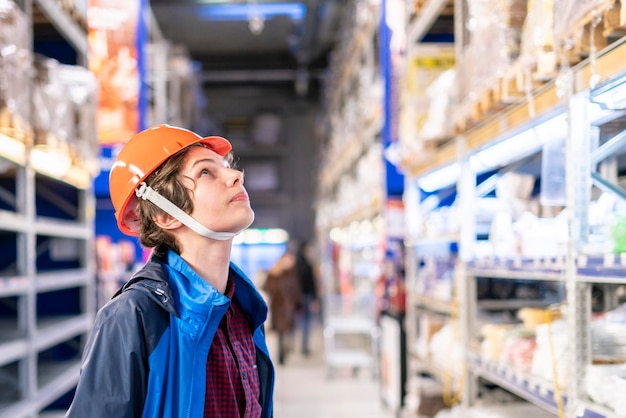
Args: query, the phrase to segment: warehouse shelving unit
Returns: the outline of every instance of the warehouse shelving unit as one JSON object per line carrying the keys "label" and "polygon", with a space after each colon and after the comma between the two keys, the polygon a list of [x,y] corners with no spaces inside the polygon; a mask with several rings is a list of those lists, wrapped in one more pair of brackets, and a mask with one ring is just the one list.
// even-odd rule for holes
{"label": "warehouse shelving unit", "polygon": [[[95,317],[95,262],[93,244],[93,217],[95,209],[90,184],[85,184],[83,175],[80,179],[67,176],[56,178],[47,173],[46,167],[30,164],[33,144],[4,135],[0,136],[0,245],[3,251],[0,260],[0,418],[26,418],[64,413],[69,403],[69,397],[78,380],[82,344]],[[42,13],[76,50],[78,61],[86,62],[87,44],[86,31],[68,12],[61,2],[52,0],[18,1],[31,21],[34,8]]]}
{"label": "warehouse shelving unit", "polygon": [[[606,159],[616,157],[624,143],[621,134],[609,138],[599,147],[593,142],[591,127],[613,122],[623,116],[623,112],[589,111],[594,88],[626,73],[623,58],[626,53],[626,39],[622,38],[594,56],[569,69],[524,99],[460,134],[453,143],[439,150],[430,161],[407,167],[409,187],[415,187],[419,179],[448,167],[455,166],[457,175],[449,183],[456,183],[457,209],[465,221],[457,235],[445,238],[446,245],[457,242],[459,247],[458,260],[454,266],[456,296],[448,309],[445,302],[432,301],[409,290],[408,315],[414,322],[408,328],[409,332],[416,329],[415,320],[425,311],[458,317],[461,344],[466,354],[462,391],[462,407],[471,407],[478,395],[480,378],[506,389],[554,414],[559,412],[554,382],[549,382],[506,366],[487,361],[476,352],[474,336],[478,333],[477,312],[481,309],[477,291],[477,280],[488,278],[513,281],[521,280],[556,284],[564,287],[568,307],[566,316],[570,356],[567,364],[570,378],[566,387],[560,389],[566,417],[613,418],[620,416],[605,406],[596,404],[584,393],[585,368],[591,363],[592,286],[614,286],[626,284],[624,277],[626,264],[623,255],[593,249],[590,236],[589,211],[592,184],[603,190],[609,190],[624,199],[624,193],[619,186],[601,177],[595,167]],[[494,257],[479,258],[470,252],[478,237],[475,223],[477,189],[476,174],[469,164],[470,158],[514,135],[560,115],[566,115],[568,121],[567,158],[567,200],[569,236],[566,252],[559,256],[511,259]],[[432,249],[436,237],[425,240],[415,236],[408,239],[407,276],[408,283],[420,280],[419,257],[423,252],[416,249],[423,244]],[[442,370],[425,365],[423,360],[414,355],[408,373],[431,370],[433,375],[440,378]],[[510,167],[525,156],[498,161],[492,169]],[[615,308],[616,298],[605,297],[604,310]],[[502,300],[502,309],[516,309],[519,302]],[[547,307],[552,301],[535,301]],[[609,170],[616,179],[616,167]],[[540,145],[533,153],[542,151]]]}
{"label": "warehouse shelving unit", "polygon": [[[320,179],[317,192],[316,228],[322,249],[322,266],[325,292],[334,293],[339,290],[341,278],[336,277],[337,267],[332,259],[333,246],[339,247],[350,260],[350,266],[343,265],[354,277],[353,284],[357,287],[364,285],[371,291],[373,284],[369,276],[376,270],[377,259],[362,259],[363,252],[375,252],[383,233],[378,224],[384,207],[384,186],[382,178],[377,178],[375,174],[382,173],[382,148],[380,142],[380,132],[382,128],[382,90],[372,89],[372,85],[380,85],[376,60],[376,36],[379,11],[371,2],[355,0],[350,5],[352,12],[345,15],[351,18],[345,22],[339,49],[331,59],[331,68],[325,91],[326,113],[319,135],[324,142],[320,164]],[[358,226],[368,224],[369,233]],[[370,267],[362,268],[369,261]],[[357,193],[357,184],[361,187]]]}

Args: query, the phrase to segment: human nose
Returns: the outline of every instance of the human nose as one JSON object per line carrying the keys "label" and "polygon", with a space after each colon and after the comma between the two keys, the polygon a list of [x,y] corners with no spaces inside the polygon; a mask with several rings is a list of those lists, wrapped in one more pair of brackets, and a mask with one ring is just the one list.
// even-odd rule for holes
{"label": "human nose", "polygon": [[244,176],[243,172],[238,170],[232,169],[230,169],[230,172],[228,176],[228,181],[227,179],[228,186],[234,186],[238,184],[239,183],[243,185],[244,180]]}

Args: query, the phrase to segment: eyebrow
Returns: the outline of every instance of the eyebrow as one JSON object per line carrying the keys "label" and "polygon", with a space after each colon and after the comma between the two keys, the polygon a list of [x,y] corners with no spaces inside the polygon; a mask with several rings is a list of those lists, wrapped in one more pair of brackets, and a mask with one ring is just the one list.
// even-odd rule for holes
{"label": "eyebrow", "polygon": [[193,162],[190,167],[193,168],[197,165],[205,162],[210,163],[217,165],[221,165],[226,167],[230,167],[230,165],[225,159],[219,160],[211,158],[203,158]]}

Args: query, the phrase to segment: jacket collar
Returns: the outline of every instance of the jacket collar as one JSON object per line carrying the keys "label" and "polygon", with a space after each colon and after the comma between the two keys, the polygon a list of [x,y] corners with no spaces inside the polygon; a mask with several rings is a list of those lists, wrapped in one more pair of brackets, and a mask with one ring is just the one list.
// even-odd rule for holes
{"label": "jacket collar", "polygon": [[[194,281],[199,280],[203,283],[198,282],[208,293],[225,298],[211,285],[203,281],[179,255],[170,250],[165,256],[159,257],[153,253],[147,263],[139,270],[131,278],[112,298],[131,288],[145,292],[158,304],[164,309],[180,318],[179,310],[176,306],[174,290],[170,286],[168,278],[170,269]],[[250,278],[231,261],[230,266],[230,274],[235,283],[235,295],[243,311],[248,314],[255,329],[265,321],[268,311],[267,305]]]}

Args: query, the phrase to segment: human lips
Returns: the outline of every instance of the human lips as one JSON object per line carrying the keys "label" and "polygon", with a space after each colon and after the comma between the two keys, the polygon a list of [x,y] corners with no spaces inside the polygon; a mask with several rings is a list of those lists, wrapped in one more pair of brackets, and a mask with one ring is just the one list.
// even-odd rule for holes
{"label": "human lips", "polygon": [[244,191],[242,191],[233,196],[233,197],[231,200],[231,202],[244,201],[249,201],[249,197],[247,193]]}

